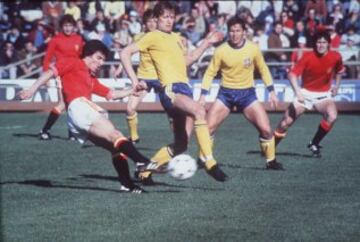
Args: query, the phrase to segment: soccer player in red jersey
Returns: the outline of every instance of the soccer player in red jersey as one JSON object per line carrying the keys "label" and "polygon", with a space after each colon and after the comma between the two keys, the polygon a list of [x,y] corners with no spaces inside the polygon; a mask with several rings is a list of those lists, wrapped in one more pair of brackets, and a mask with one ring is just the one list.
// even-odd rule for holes
{"label": "soccer player in red jersey", "polygon": [[27,99],[31,98],[38,88],[54,76],[60,76],[63,88],[62,91],[68,116],[68,127],[78,141],[83,142],[88,139],[96,145],[104,148],[111,152],[113,164],[118,174],[123,190],[135,193],[140,193],[144,191],[134,184],[130,177],[127,161],[125,157],[130,157],[136,164],[140,171],[148,170],[156,165],[140,153],[128,139],[118,130],[114,126],[108,118],[107,112],[90,100],[92,94],[96,94],[111,99],[118,99],[133,94],[133,89],[123,90],[112,90],[104,86],[95,78],[95,74],[103,64],[108,53],[106,46],[100,40],[91,40],[85,44],[81,59],[77,57],[62,58],[39,78],[28,90],[23,90],[17,95],[22,99]]}
{"label": "soccer player in red jersey", "polygon": [[[332,98],[337,94],[341,78],[341,74],[345,71],[340,54],[338,52],[330,50],[330,35],[326,32],[318,32],[314,37],[314,47],[312,52],[305,53],[299,61],[289,72],[289,79],[296,95],[294,102],[290,105],[276,129],[274,133],[276,138],[276,145],[285,137],[287,129],[295,122],[297,118],[307,110],[315,110],[322,114],[323,116],[317,131],[308,146],[314,157],[321,157],[320,150],[320,142],[332,128],[337,117],[337,108]],[[301,88],[296,80],[302,75],[302,84]],[[335,86],[331,86],[334,75],[335,75]]]}
{"label": "soccer player in red jersey", "polygon": [[[55,58],[57,62],[64,58],[71,57],[75,57],[79,58],[81,54],[84,42],[81,36],[75,33],[75,29],[76,23],[74,19],[71,15],[67,14],[61,18],[60,23],[61,29],[62,27],[62,32],[56,35],[49,43],[46,53],[43,64],[43,71],[46,72],[49,68],[49,66],[53,58]],[[51,111],[49,115],[45,124],[40,132],[39,137],[42,140],[48,140],[52,138],[49,131],[64,110],[65,108],[63,97],[60,90],[59,93],[59,102]],[[60,81],[57,79],[59,91],[61,88]],[[70,131],[69,133],[69,138],[72,138]]]}

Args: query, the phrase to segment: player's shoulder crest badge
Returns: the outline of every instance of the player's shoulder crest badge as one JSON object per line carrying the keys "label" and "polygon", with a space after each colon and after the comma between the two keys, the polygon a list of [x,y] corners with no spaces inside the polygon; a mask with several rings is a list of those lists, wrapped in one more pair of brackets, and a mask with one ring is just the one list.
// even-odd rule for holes
{"label": "player's shoulder crest badge", "polygon": [[250,58],[246,58],[243,60],[243,64],[245,68],[249,68],[252,64],[252,62]]}

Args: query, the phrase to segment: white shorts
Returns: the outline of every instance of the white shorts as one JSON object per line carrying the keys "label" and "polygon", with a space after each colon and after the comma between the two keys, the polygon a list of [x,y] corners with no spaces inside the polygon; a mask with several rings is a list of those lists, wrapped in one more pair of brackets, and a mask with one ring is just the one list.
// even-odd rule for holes
{"label": "white shorts", "polygon": [[323,102],[321,101],[332,99],[332,96],[330,91],[324,92],[317,92],[309,91],[303,88],[302,87],[301,92],[304,98],[304,103],[300,103],[296,96],[293,103],[298,106],[302,106],[307,109],[309,110],[313,110],[315,104],[316,105],[318,103]]}
{"label": "white shorts", "polygon": [[108,118],[108,113],[103,109],[94,103],[83,97],[78,97],[80,98],[75,99],[69,104],[67,112],[67,122],[69,130],[71,131],[73,135],[79,142],[83,144],[86,140],[88,136],[88,132],[93,122],[102,117]]}

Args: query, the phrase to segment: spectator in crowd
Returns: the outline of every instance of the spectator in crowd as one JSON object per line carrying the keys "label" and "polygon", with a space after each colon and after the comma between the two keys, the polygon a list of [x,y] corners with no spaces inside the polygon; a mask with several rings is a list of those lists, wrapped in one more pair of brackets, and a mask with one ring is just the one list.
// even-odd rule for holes
{"label": "spectator in crowd", "polygon": [[293,19],[289,16],[288,12],[284,11],[281,13],[280,20],[283,26],[283,31],[285,35],[289,38],[291,38],[294,34],[294,23]]}
{"label": "spectator in crowd", "polygon": [[185,29],[183,31],[189,39],[193,45],[197,45],[195,44],[200,40],[201,36],[201,33],[195,31],[195,19],[191,18],[188,18],[185,23]]}
{"label": "spectator in crowd", "polygon": [[324,23],[326,19],[327,13],[327,9],[325,0],[309,0],[306,2],[305,11],[305,17],[309,18],[314,19],[320,23]]}
{"label": "spectator in crowd", "polygon": [[138,13],[136,11],[132,10],[129,14],[129,31],[131,35],[132,36],[133,36],[140,33],[142,28],[140,23],[138,19]]}
{"label": "spectator in crowd", "polygon": [[291,18],[295,21],[297,21],[301,19],[300,8],[299,4],[294,0],[286,0],[284,3],[283,7],[283,11],[287,12],[290,18]]}
{"label": "spectator in crowd", "polygon": [[28,38],[32,43],[33,41],[34,46],[37,48],[38,52],[42,52],[46,49],[47,43],[51,40],[51,36],[55,33],[53,33],[53,29],[46,25],[42,20],[38,20],[34,25],[33,29],[30,32],[28,36]]}
{"label": "spectator in crowd", "polygon": [[89,41],[89,37],[88,36],[90,32],[87,30],[83,19],[78,19],[76,22],[76,32],[81,36],[82,36],[83,39],[87,41],[88,39]]}
{"label": "spectator in crowd", "polygon": [[349,38],[353,38],[354,41],[354,45],[358,46],[360,43],[360,36],[357,32],[356,34],[356,27],[351,25],[347,30],[341,37],[341,44],[346,44],[348,39]]}
{"label": "spectator in crowd", "polygon": [[121,74],[123,70],[120,59],[120,53],[121,47],[120,43],[116,42],[114,42],[112,48],[116,50],[112,52],[111,53],[109,60],[109,61],[118,63],[120,64],[112,64],[110,65],[109,74],[110,77],[120,77]]}
{"label": "spectator in crowd", "polygon": [[353,13],[359,13],[360,9],[360,2],[357,0],[350,0],[348,11],[349,11],[349,15],[351,15]]}
{"label": "spectator in crowd", "polygon": [[[282,49],[286,47],[290,47],[285,45],[290,44],[290,43],[288,39],[283,33],[283,27],[281,23],[277,21],[274,25],[274,30],[271,34],[268,39],[268,48],[273,49]],[[273,51],[268,53],[267,58],[268,61],[277,63],[281,62],[285,62],[289,60],[285,52],[281,51]],[[271,66],[270,69],[271,72],[273,77],[281,79],[285,78],[286,72],[284,67],[280,66]]]}
{"label": "spectator in crowd", "polygon": [[[226,15],[224,14],[219,14],[216,19],[216,26],[215,30],[223,33],[225,37],[226,36],[227,36],[228,29],[227,28],[226,19]],[[210,32],[209,30],[208,32]]]}
{"label": "spectator in crowd", "polygon": [[334,6],[333,11],[328,15],[327,22],[328,25],[334,25],[337,32],[341,34],[343,33],[344,27],[344,17],[342,5],[339,3],[335,5]]}
{"label": "spectator in crowd", "polygon": [[360,34],[360,23],[359,12],[351,12],[348,18],[345,19],[344,27],[346,30],[350,28],[350,27],[354,27],[356,33],[359,34]]}
{"label": "spectator in crowd", "polygon": [[330,37],[331,38],[330,47],[331,49],[335,49],[335,50],[339,48],[341,40],[341,37],[336,30],[335,26],[333,25],[326,26],[329,31]]}
{"label": "spectator in crowd", "polygon": [[98,23],[98,24],[95,31],[90,32],[88,36],[89,40],[95,39],[99,40],[103,42],[107,48],[110,48],[112,46],[113,42],[112,36],[106,31],[106,28],[104,24],[100,23]]}
{"label": "spectator in crowd", "polygon": [[10,31],[7,35],[6,37],[6,41],[13,43],[14,47],[18,50],[22,49],[24,46],[25,39],[24,38],[22,35],[22,34],[18,28],[15,25],[11,27]]}
{"label": "spectator in crowd", "polygon": [[75,20],[76,21],[80,19],[81,17],[81,11],[76,2],[77,1],[71,1],[66,4],[68,5],[65,9],[65,14],[67,14],[72,15]]}
{"label": "spectator in crowd", "polygon": [[[25,47],[19,53],[19,59],[24,60],[26,60],[26,62],[20,65],[20,71],[19,75],[28,75],[35,70],[41,66],[41,62],[40,58],[37,58],[33,59],[33,56],[37,54],[37,50],[31,41],[26,41],[25,43]],[[33,78],[37,78],[39,74],[34,74],[30,76],[27,77]]]}
{"label": "spectator in crowd", "polygon": [[63,14],[64,9],[63,8],[63,3],[58,1],[46,1],[42,3],[42,9],[45,22],[47,24],[51,26],[57,31],[59,30],[59,23],[60,19]]}
{"label": "spectator in crowd", "polygon": [[[339,51],[341,55],[344,62],[349,61],[359,61],[359,50],[355,45],[355,37],[353,36],[349,36],[346,41],[346,44],[340,46]],[[354,79],[358,77],[358,75],[359,67],[355,65],[347,65],[346,68],[346,74],[347,78]]]}
{"label": "spectator in crowd", "polygon": [[228,20],[229,15],[230,16],[234,16],[236,13],[237,6],[236,5],[236,1],[232,0],[228,1],[218,1],[218,13],[221,14],[226,14]]}
{"label": "spectator in crowd", "polygon": [[98,11],[103,11],[105,4],[105,2],[96,0],[97,1],[90,1],[87,5],[86,20],[91,23],[95,18],[97,14]]}
{"label": "spectator in crowd", "polygon": [[[1,51],[0,56],[0,66],[6,66],[19,60],[17,51],[14,47],[13,43],[8,41],[4,43],[4,49]],[[15,79],[17,70],[16,66],[6,70],[1,73],[1,78],[5,78]]]}
{"label": "spectator in crowd", "polygon": [[105,18],[103,10],[97,10],[96,12],[96,16],[93,20],[90,25],[90,31],[95,31],[97,26],[99,25],[99,24],[104,26],[106,31],[106,32],[110,32],[110,27],[109,20]]}
{"label": "spectator in crowd", "polygon": [[119,24],[120,19],[125,13],[125,2],[123,1],[106,1],[104,8],[104,14],[107,19],[109,19],[109,23],[111,27],[111,33],[114,33],[116,30],[116,28]]}
{"label": "spectator in crowd", "polygon": [[309,36],[308,41],[308,46],[313,46],[313,42],[312,41],[313,37],[315,34],[317,28],[320,22],[319,21],[316,17],[316,11],[314,8],[310,8],[308,11],[307,17],[305,19],[305,27],[307,31]]}
{"label": "spectator in crowd", "polygon": [[264,31],[264,27],[259,25],[256,30],[255,37],[254,35],[253,42],[254,42],[258,44],[261,51],[264,51],[268,49],[268,37],[265,33]]}
{"label": "spectator in crowd", "polygon": [[304,22],[300,20],[296,22],[295,27],[294,34],[290,39],[290,47],[292,48],[296,48],[298,43],[297,40],[298,42],[299,37],[306,37],[307,47],[311,47],[308,42],[309,42],[309,36],[308,32],[305,28]]}
{"label": "spectator in crowd", "polygon": [[272,5],[273,9],[273,13],[277,22],[278,21],[280,20],[280,15],[282,11],[283,7],[283,1],[273,0],[271,0]]}
{"label": "spectator in crowd", "polygon": [[297,48],[293,51],[291,55],[290,60],[292,63],[291,68],[296,64],[305,53],[311,51],[311,49],[308,49],[306,46],[306,38],[304,36],[300,36],[298,39],[298,48]]}
{"label": "spectator in crowd", "polygon": [[119,43],[121,48],[123,48],[128,45],[132,42],[132,38],[129,29],[129,23],[127,20],[123,19],[120,20],[120,25],[117,32],[115,32],[114,37],[114,42],[115,42]]}

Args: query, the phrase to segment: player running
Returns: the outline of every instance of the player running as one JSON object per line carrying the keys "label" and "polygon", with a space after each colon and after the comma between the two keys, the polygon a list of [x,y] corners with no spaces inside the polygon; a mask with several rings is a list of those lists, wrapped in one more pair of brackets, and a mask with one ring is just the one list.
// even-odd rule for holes
{"label": "player running", "polygon": [[[245,117],[255,126],[259,133],[259,139],[261,150],[266,159],[266,168],[275,170],[282,169],[282,165],[275,159],[275,144],[268,116],[263,106],[257,99],[254,86],[254,71],[255,67],[258,69],[269,93],[269,98],[272,106],[276,108],[278,99],[274,90],[272,78],[269,70],[259,49],[256,45],[245,38],[246,35],[245,22],[238,17],[234,17],[229,20],[227,24],[229,32],[229,41],[223,44],[216,49],[211,61],[204,75],[202,83],[202,94],[199,100],[200,105],[205,105],[205,94],[207,94],[213,79],[220,69],[222,78],[221,79],[220,89],[216,100],[208,112],[207,119],[210,133],[213,137],[215,132],[220,125],[228,116],[235,106],[237,112],[242,111]],[[203,160],[203,153],[199,156]]]}
{"label": "player running", "polygon": [[[318,32],[314,37],[314,42],[313,51],[305,54],[303,56],[290,71],[288,76],[293,89],[295,93],[295,98],[286,111],[282,119],[279,123],[274,133],[276,138],[276,146],[286,135],[287,129],[295,122],[297,118],[307,110],[315,110],[322,114],[323,116],[317,131],[308,146],[314,157],[321,157],[320,149],[321,147],[319,144],[322,140],[332,128],[337,117],[337,109],[333,97],[337,94],[341,79],[341,75],[345,70],[342,61],[341,55],[335,51],[329,50],[331,41],[329,33],[323,32]],[[335,86],[331,88],[332,79],[335,74]],[[300,87],[297,81],[300,76],[302,76],[302,83]]]}
{"label": "player running", "polygon": [[[159,92],[161,88],[161,85],[158,79],[158,76],[152,60],[147,50],[142,50],[144,51],[140,51],[140,62],[139,66],[137,70],[137,76],[140,81],[144,81],[147,85],[147,89],[140,92],[139,95],[130,95],[127,105],[127,123],[129,128],[130,134],[130,139],[135,143],[139,142],[138,125],[138,119],[136,111],[140,103],[146,95],[153,88],[155,92]],[[153,10],[149,9],[143,13],[143,23],[145,27],[144,32],[139,34],[134,37],[135,42],[142,38],[146,33],[156,30],[156,20],[154,16]]]}
{"label": "player running", "polygon": [[100,40],[91,40],[85,44],[81,59],[77,57],[73,57],[63,58],[56,63],[56,66],[52,67],[47,71],[32,85],[30,89],[21,91],[18,95],[22,99],[27,99],[31,98],[38,88],[54,76],[60,76],[63,87],[62,92],[64,96],[65,105],[67,109],[68,119],[67,123],[70,130],[74,135],[78,141],[83,142],[88,139],[96,145],[104,148],[111,152],[114,166],[119,176],[119,180],[124,187],[123,189],[130,192],[139,193],[144,192],[141,188],[135,185],[130,178],[126,156],[130,157],[137,165],[139,170],[144,170],[155,166],[135,148],[132,142],[127,139],[120,131],[116,129],[109,119],[106,111],[91,101],[91,95],[96,94],[105,97],[109,100],[122,98],[133,93],[133,89],[123,90],[112,90],[104,86],[95,78],[95,74],[103,64],[108,53],[106,46]]}
{"label": "player running", "polygon": [[[152,158],[160,166],[167,163],[173,156],[186,151],[193,126],[195,124],[195,133],[199,146],[205,157],[205,165],[207,173],[218,181],[225,181],[227,177],[225,173],[221,170],[212,154],[210,137],[208,127],[205,119],[206,111],[201,105],[193,100],[192,91],[189,85],[189,80],[187,76],[187,66],[199,58],[204,51],[214,43],[220,41],[223,36],[219,33],[214,33],[205,39],[198,48],[188,54],[183,45],[179,34],[172,32],[175,19],[175,8],[171,3],[164,1],[160,1],[154,8],[154,15],[157,20],[157,30],[146,34],[138,41],[126,47],[121,54],[121,60],[126,71],[134,86],[145,89],[148,87],[145,82],[139,80],[134,71],[131,61],[131,57],[134,53],[147,50],[153,62],[159,78],[162,88],[159,94],[161,103],[167,113],[173,120],[174,143],[161,148]],[[144,183],[152,184],[153,182],[146,182],[147,179],[151,179],[151,173],[141,173]]]}
{"label": "player running", "polygon": [[[44,72],[48,71],[51,62],[54,57],[58,62],[63,58],[71,57],[75,57],[79,58],[81,54],[84,42],[81,36],[75,33],[76,22],[72,16],[73,15],[66,14],[61,18],[60,23],[61,28],[62,32],[58,34],[50,41],[44,58],[43,65],[43,70]],[[52,108],[46,122],[43,127],[39,134],[39,138],[42,140],[50,140],[51,136],[49,131],[58,119],[61,114],[65,109],[65,106],[61,90],[61,81],[57,79],[59,102],[56,106]],[[71,132],[69,132],[69,138],[72,139]]]}

